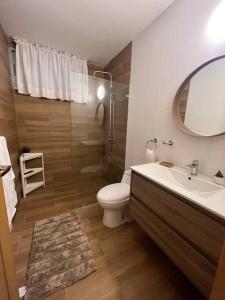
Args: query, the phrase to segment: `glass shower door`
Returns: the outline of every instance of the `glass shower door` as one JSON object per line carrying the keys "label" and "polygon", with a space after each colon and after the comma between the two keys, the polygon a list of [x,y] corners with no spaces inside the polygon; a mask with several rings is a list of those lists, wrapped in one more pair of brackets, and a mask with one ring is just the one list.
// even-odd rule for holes
{"label": "glass shower door", "polygon": [[128,95],[128,90],[127,86],[109,81],[105,79],[92,76],[88,76],[88,99],[87,103],[83,104],[71,102],[71,127],[72,149],[72,178],[75,189],[81,197],[76,201],[80,201],[82,205],[88,204],[97,201],[95,196],[99,189],[108,184],[120,180],[124,169],[126,134]]}
{"label": "glass shower door", "polygon": [[88,76],[88,100],[86,104],[82,104],[73,102],[71,104],[71,127],[72,149],[72,178],[75,190],[77,190],[79,197],[78,201],[80,201],[82,205],[88,204],[96,201],[96,197],[93,197],[99,189],[108,184],[108,182],[104,176],[105,171],[104,168],[104,154],[105,150],[104,145],[104,134],[103,130],[104,118],[104,105],[99,100],[96,94],[99,80],[91,76]]}

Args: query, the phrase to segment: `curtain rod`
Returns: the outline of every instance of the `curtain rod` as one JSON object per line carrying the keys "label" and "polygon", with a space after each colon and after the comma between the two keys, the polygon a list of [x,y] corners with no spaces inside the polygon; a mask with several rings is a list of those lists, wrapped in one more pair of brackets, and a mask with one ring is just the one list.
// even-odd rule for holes
{"label": "curtain rod", "polygon": [[[90,66],[96,66],[102,68],[104,68],[104,66],[100,64],[98,64],[90,60],[87,60],[87,65]],[[15,39],[11,36],[7,35],[8,44],[12,43],[15,44],[16,44],[16,43]],[[63,52],[65,51],[59,50],[57,50]],[[44,45],[43,47],[45,47]]]}
{"label": "curtain rod", "polygon": [[9,36],[7,36],[7,39],[8,43],[12,43],[11,42],[15,43],[15,39],[13,37]]}

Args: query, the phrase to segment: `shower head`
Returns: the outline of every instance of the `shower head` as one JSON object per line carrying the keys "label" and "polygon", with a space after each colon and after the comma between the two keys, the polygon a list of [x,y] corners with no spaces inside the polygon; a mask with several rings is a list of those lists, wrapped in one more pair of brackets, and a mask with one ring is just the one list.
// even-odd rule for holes
{"label": "shower head", "polygon": [[[109,72],[97,70],[98,71],[94,71],[94,77],[97,78],[96,74],[104,74],[109,76],[110,85],[110,89],[112,92],[112,86],[113,88],[112,81],[112,74]],[[101,95],[103,94],[103,90],[101,86],[99,86],[99,90],[98,90]],[[103,99],[100,99],[99,95],[98,97],[101,101]],[[103,97],[104,99],[104,96]]]}

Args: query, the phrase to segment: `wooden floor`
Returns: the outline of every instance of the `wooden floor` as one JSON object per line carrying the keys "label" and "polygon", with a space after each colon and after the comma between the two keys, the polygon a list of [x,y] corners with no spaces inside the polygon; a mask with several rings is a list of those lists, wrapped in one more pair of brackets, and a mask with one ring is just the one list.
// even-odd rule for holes
{"label": "wooden floor", "polygon": [[[41,188],[27,195],[27,198],[23,198],[20,202],[18,207],[19,215],[22,212],[29,215],[35,215],[36,208],[39,209],[44,208],[44,213],[49,211],[48,209],[52,210],[57,210],[61,211],[61,206],[64,210],[66,206],[67,207],[72,209],[91,204],[96,202],[96,195],[99,190],[103,187],[109,184],[109,181],[102,176],[85,176],[88,178],[78,181],[69,183],[68,185],[60,186],[53,184],[48,184],[43,188]],[[34,213],[32,212],[34,208]]]}
{"label": "wooden floor", "polygon": [[[145,234],[135,223],[129,223],[115,229],[106,228],[102,223],[102,209],[96,204],[92,204],[78,209],[82,223],[89,239],[96,263],[97,271],[86,278],[46,298],[48,300],[109,300],[118,300],[127,299],[134,300],[138,299],[161,300],[203,300],[204,298],[175,266]],[[25,282],[26,271],[31,243],[33,225],[36,220],[55,215],[74,209],[72,203],[61,202],[54,205],[50,202],[44,205],[42,198],[38,199],[36,194],[36,202],[32,204],[27,202],[21,204],[14,221],[14,225],[12,233],[12,243],[15,255],[18,287],[24,286]]]}

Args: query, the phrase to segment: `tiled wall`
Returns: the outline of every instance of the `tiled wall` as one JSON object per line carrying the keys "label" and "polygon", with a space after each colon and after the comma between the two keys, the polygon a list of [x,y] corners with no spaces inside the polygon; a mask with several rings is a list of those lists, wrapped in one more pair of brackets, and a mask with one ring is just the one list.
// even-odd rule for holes
{"label": "tiled wall", "polygon": [[[213,42],[207,34],[207,28],[210,18],[220,1],[202,0],[195,1],[181,0],[175,2],[139,36],[133,42],[129,109],[128,120],[128,131],[126,155],[126,166],[145,163],[145,143],[147,139],[157,137],[160,141],[157,153],[158,159],[170,161],[181,166],[191,163],[193,159],[200,159],[200,171],[211,176],[219,169],[225,172],[225,157],[224,153],[225,145],[225,136],[202,138],[189,136],[178,129],[172,117],[172,106],[175,94],[180,85],[183,81],[192,71],[205,62],[217,56],[224,54],[225,46],[225,40],[218,43]],[[162,138],[174,140],[174,145],[171,147],[161,144]]]}
{"label": "tiled wall", "polygon": [[[19,144],[20,148],[26,146],[30,147],[32,152],[44,152],[46,180],[47,185],[42,196],[46,201],[53,197],[60,200],[63,198],[67,201],[72,201],[76,200],[77,206],[84,205],[97,200],[93,195],[103,186],[107,184],[106,177],[110,182],[120,180],[124,169],[128,100],[126,96],[129,92],[130,65],[131,59],[131,43],[116,57],[107,65],[106,70],[112,72],[113,77],[113,81],[119,82],[120,86],[126,87],[115,97],[115,122],[116,142],[109,156],[107,152],[107,148],[104,144],[104,138],[108,129],[109,112],[108,99],[105,103],[105,124],[95,120],[95,112],[97,104],[95,97],[86,105],[82,105],[78,104],[46,99],[40,99],[28,96],[15,94],[15,98]],[[103,70],[102,66],[89,65],[89,74],[92,76],[95,70]],[[101,168],[101,164],[107,165],[106,173],[104,168]]]}
{"label": "tiled wall", "polygon": [[[26,146],[30,147],[32,152],[44,152],[46,183],[46,188],[43,190],[42,199],[48,201],[53,197],[55,202],[60,201],[75,201],[75,207],[96,201],[92,191],[97,192],[99,188],[106,184],[104,180],[101,180],[101,174],[81,174],[81,169],[87,166],[95,164],[103,157],[103,145],[93,145],[87,146],[81,142],[83,141],[96,139],[103,134],[103,124],[96,124],[95,119],[95,105],[91,103],[84,105],[48,99],[40,99],[24,95],[15,94],[15,100],[17,120],[17,128],[20,148]],[[91,76],[95,69],[103,69],[100,67],[92,65],[88,68]],[[28,198],[36,196],[34,191]]]}
{"label": "tiled wall", "polygon": [[46,181],[47,185],[59,190],[68,187],[72,177],[71,172],[72,168],[71,163],[71,140],[70,117],[70,107],[69,103],[60,101],[53,101],[45,99],[40,99],[29,96],[16,94],[14,98],[15,100],[17,120],[17,126],[20,150],[25,146],[30,147],[32,152],[44,152],[45,169]]}
{"label": "tiled wall", "polygon": [[[106,173],[105,175],[110,182],[116,182],[120,181],[125,167],[126,136],[127,132],[127,116],[128,112],[129,92],[130,75],[131,67],[131,60],[132,44],[130,43],[105,67],[105,71],[109,71],[112,75],[115,89],[116,92],[114,97],[115,105],[115,143],[111,145],[111,150],[106,146]],[[109,113],[107,116],[104,128],[105,132],[106,136],[109,125]]]}

